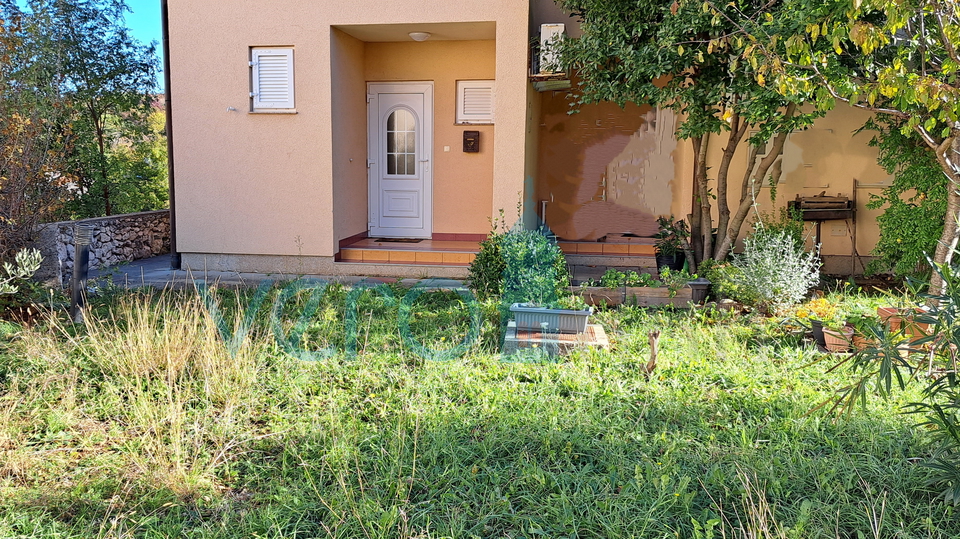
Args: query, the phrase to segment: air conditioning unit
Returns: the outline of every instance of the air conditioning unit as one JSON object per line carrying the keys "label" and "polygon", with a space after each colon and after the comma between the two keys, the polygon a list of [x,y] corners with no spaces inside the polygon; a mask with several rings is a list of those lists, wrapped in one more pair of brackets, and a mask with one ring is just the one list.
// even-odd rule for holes
{"label": "air conditioning unit", "polygon": [[560,73],[559,68],[559,58],[555,48],[559,41],[563,39],[565,35],[565,25],[561,23],[553,23],[549,24],[542,24],[540,28],[540,41],[539,74],[549,74]]}

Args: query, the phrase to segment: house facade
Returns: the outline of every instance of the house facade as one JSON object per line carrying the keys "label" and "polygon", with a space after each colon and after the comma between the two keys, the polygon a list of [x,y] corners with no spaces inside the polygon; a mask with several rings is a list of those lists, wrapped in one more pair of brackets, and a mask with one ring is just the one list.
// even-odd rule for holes
{"label": "house facade", "polygon": [[[600,256],[650,256],[652,241],[615,246],[600,241],[612,235],[653,236],[658,215],[687,215],[692,203],[691,177],[693,165],[689,144],[673,137],[674,114],[645,107],[600,104],[570,116],[568,93],[559,77],[531,76],[531,46],[544,24],[565,23],[567,33],[576,38],[575,22],[548,0],[454,2],[437,0],[267,1],[168,0],[169,82],[173,143],[175,248],[190,269],[329,274],[462,276],[478,242],[502,211],[507,223],[544,221],[565,241],[564,251],[601,264]],[[880,188],[890,179],[878,166],[867,134],[851,135],[865,118],[852,111],[838,111],[821,120],[811,130],[792,134],[783,158],[784,172],[775,203],[762,194],[771,208],[799,194],[844,193],[858,201],[858,221],[824,225],[824,251],[846,265],[853,249],[865,255],[876,241],[876,222],[864,207],[867,191]]]}

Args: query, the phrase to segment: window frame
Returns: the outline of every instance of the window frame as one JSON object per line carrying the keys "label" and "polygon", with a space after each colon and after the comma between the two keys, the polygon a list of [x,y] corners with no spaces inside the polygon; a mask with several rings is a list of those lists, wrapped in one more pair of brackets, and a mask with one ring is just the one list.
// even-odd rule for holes
{"label": "window frame", "polygon": [[[294,46],[280,46],[258,47],[250,47],[250,113],[296,113],[295,102],[295,59]],[[285,65],[288,91],[286,98],[281,100],[275,99],[268,101],[261,100],[261,86],[260,65],[264,56],[278,57],[283,56]]]}

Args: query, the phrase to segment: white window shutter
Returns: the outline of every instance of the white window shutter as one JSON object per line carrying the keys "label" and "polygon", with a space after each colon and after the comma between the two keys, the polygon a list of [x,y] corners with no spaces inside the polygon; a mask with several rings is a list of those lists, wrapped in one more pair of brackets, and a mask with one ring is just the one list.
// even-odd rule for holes
{"label": "white window shutter", "polygon": [[456,122],[462,124],[494,124],[495,90],[495,80],[481,80],[479,81],[457,81],[457,115]]}
{"label": "white window shutter", "polygon": [[293,48],[276,48],[272,49],[252,49],[253,109],[295,109],[294,98],[294,71]]}

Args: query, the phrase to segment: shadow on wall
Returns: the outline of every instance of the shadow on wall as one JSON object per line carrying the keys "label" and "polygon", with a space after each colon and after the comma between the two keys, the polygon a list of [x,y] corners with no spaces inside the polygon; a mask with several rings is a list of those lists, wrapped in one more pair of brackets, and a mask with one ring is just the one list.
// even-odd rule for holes
{"label": "shadow on wall", "polygon": [[629,105],[622,109],[611,103],[583,106],[578,114],[570,115],[565,92],[553,92],[544,95],[540,138],[541,146],[537,192],[538,199],[547,201],[545,222],[563,239],[592,241],[611,233],[630,233],[642,236],[653,236],[658,230],[655,216],[670,214],[673,197],[673,182],[675,175],[674,153],[678,145],[674,135],[676,120],[673,112]]}

